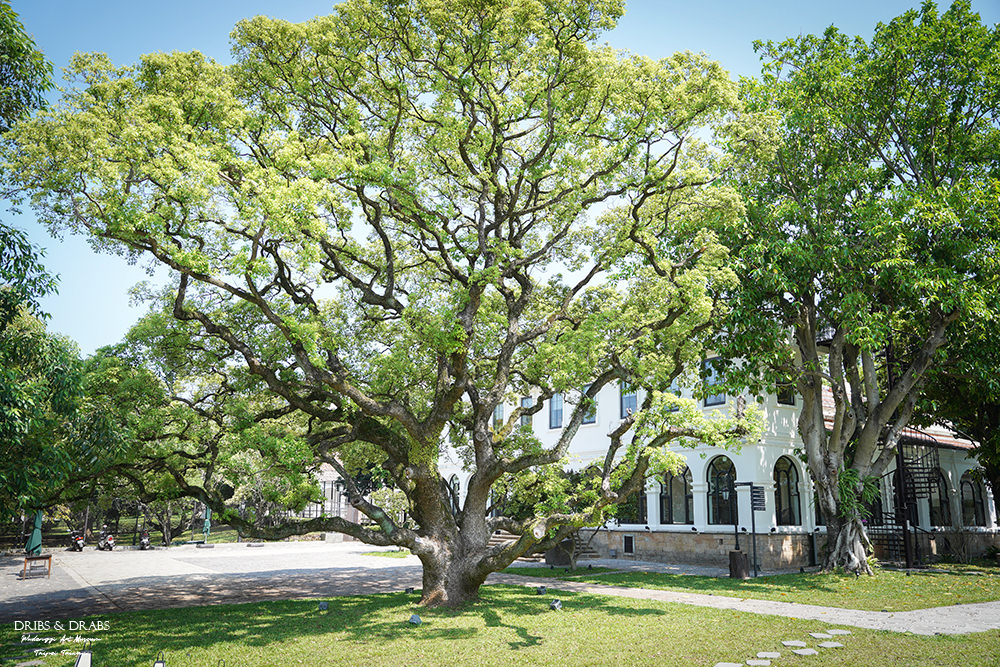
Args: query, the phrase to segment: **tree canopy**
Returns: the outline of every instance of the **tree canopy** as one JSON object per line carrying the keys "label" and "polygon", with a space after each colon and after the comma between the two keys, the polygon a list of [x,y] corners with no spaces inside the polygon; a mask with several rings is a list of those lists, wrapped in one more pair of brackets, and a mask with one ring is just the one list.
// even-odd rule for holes
{"label": "tree canopy", "polygon": [[[793,382],[803,400],[798,428],[831,538],[827,565],[867,572],[864,528],[856,511],[865,479],[883,475],[912,416],[927,374],[962,339],[962,323],[992,317],[998,301],[1000,222],[997,209],[1000,124],[1000,29],[984,26],[966,2],[958,1],[941,14],[932,2],[877,27],[871,42],[848,37],[832,27],[822,36],[805,36],[779,43],[758,44],[765,66],[760,80],[743,82],[749,108],[780,117],[782,141],[773,160],[759,164],[742,178],[748,213],[745,224],[728,238],[740,260],[743,279],[724,344],[733,354],[752,349],[749,363],[730,372],[734,382],[761,390],[780,382]],[[833,409],[823,409],[828,395]]]}
{"label": "tree canopy", "polygon": [[[329,15],[299,25],[260,17],[240,22],[233,34],[235,64],[224,67],[196,53],[151,54],[133,66],[116,66],[100,53],[76,56],[63,102],[17,128],[7,159],[39,217],[54,228],[87,233],[96,247],[149,259],[174,271],[167,308],[189,331],[187,349],[211,351],[229,375],[238,362],[250,386],[279,399],[312,458],[335,466],[351,485],[351,461],[380,466],[406,496],[416,528],[402,525],[352,487],[351,499],[370,525],[328,517],[307,522],[309,527],[343,531],[372,543],[409,547],[424,563],[424,602],[456,604],[473,594],[489,572],[602,518],[604,511],[639,489],[651,459],[666,462],[665,444],[697,440],[721,445],[755,437],[756,422],[744,414],[714,421],[680,409],[667,387],[686,367],[697,366],[736,280],[725,249],[706,226],[741,215],[740,197],[717,179],[766,148],[768,129],[740,111],[736,87],[717,63],[687,52],[657,61],[594,45],[623,13],[621,0],[466,2],[348,0]],[[576,511],[521,517],[487,517],[490,488],[503,477],[561,463],[594,396],[602,387],[620,381],[645,390],[645,404],[611,432],[592,500]],[[566,397],[570,413],[556,445],[548,447],[517,425],[521,413],[537,413],[556,392]],[[448,487],[437,470],[444,442],[458,443],[471,473],[464,505],[453,515]],[[188,492],[224,512],[209,466],[182,477]],[[519,536],[512,544],[488,548],[487,537],[500,526]],[[495,407],[516,404],[503,425],[492,427]],[[532,396],[530,408],[514,399]]]}

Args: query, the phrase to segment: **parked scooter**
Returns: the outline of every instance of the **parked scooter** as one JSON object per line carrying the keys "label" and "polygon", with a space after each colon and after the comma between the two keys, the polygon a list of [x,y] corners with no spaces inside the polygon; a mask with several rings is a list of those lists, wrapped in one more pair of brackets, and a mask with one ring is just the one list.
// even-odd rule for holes
{"label": "parked scooter", "polygon": [[149,530],[143,529],[140,535],[139,544],[139,550],[147,550],[152,548],[150,541]]}
{"label": "parked scooter", "polygon": [[71,548],[73,551],[82,552],[84,545],[84,538],[82,533],[78,531],[72,531],[70,535],[71,544]]}
{"label": "parked scooter", "polygon": [[96,545],[98,550],[105,550],[112,551],[115,545],[115,540],[114,535],[109,532],[106,523],[102,528],[101,534]]}

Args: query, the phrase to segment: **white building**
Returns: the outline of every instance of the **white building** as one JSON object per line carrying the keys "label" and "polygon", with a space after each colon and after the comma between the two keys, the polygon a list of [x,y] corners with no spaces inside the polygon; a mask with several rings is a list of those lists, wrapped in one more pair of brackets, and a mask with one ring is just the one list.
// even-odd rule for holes
{"label": "white building", "polygon": [[[760,567],[770,569],[809,565],[822,557],[826,529],[817,515],[812,482],[802,459],[797,427],[799,406],[793,392],[782,396],[769,396],[760,406],[766,428],[760,443],[744,445],[739,452],[710,447],[675,448],[686,460],[687,467],[681,474],[663,479],[650,479],[631,519],[622,518],[602,528],[591,544],[604,556],[633,557],[640,560],[726,565],[739,530],[741,549],[750,551],[749,535],[755,523]],[[904,441],[908,487],[911,545],[919,561],[948,552],[979,554],[990,544],[1000,544],[1000,533],[990,490],[968,473],[977,463],[967,456],[973,444],[939,427],[923,432],[912,431]],[[609,432],[643,399],[613,383],[600,391],[592,421],[581,426],[569,449],[570,465],[578,470],[605,456]],[[869,534],[881,559],[903,560],[902,531],[893,512],[893,470],[881,480],[882,497],[869,520]],[[546,447],[554,446],[570,413],[570,403],[557,394],[532,418],[524,421]],[[463,470],[456,455],[442,460],[442,475],[458,488],[462,503],[470,472]],[[735,504],[730,490],[733,482],[749,482],[764,488],[764,510],[751,512],[751,487],[735,486]],[[700,401],[704,411],[732,410],[734,398],[719,394]],[[508,416],[514,406],[503,406]]]}

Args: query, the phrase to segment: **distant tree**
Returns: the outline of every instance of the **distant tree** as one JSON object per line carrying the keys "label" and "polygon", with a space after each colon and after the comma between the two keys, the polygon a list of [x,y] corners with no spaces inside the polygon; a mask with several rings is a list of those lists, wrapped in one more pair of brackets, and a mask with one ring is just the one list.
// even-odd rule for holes
{"label": "distant tree", "polygon": [[742,280],[722,347],[749,362],[728,369],[733,382],[771,393],[779,382],[792,382],[803,402],[798,427],[830,538],[825,566],[870,573],[866,560],[869,544],[862,520],[866,492],[892,461],[903,430],[910,421],[928,374],[963,337],[961,324],[995,316],[1000,282],[997,260],[1000,237],[998,206],[1000,163],[1000,29],[986,26],[963,0],[941,14],[931,2],[877,27],[871,42],[849,38],[832,27],[822,36],[805,36],[778,43],[757,44],[765,63],[761,80],[744,82],[748,107],[781,118],[782,143],[775,157],[743,175],[748,218],[728,239],[741,263]]}
{"label": "distant tree", "polygon": [[17,15],[11,8],[8,0],[0,0],[0,134],[5,133],[17,121],[44,104],[44,94],[52,85],[52,67],[25,31]]}
{"label": "distant tree", "polygon": [[67,440],[79,397],[80,363],[77,349],[70,341],[49,334],[39,320],[22,309],[20,314],[0,328],[0,441],[3,450],[0,459],[0,518],[8,518],[32,510],[50,506],[44,501],[52,489],[63,485],[80,459],[80,451]]}

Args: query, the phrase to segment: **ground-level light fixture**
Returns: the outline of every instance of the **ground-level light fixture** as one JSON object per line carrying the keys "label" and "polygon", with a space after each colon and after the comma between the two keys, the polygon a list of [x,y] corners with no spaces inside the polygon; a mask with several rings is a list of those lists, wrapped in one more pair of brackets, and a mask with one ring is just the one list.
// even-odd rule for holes
{"label": "ground-level light fixture", "polygon": [[162,650],[158,655],[154,663],[153,662],[153,667],[166,667],[165,657]]}
{"label": "ground-level light fixture", "polygon": [[83,650],[78,655],[73,667],[92,667],[92,652],[90,649],[90,644],[88,641],[84,646]]}
{"label": "ground-level light fixture", "polygon": [[556,611],[561,610],[562,606],[562,604],[560,600],[556,599],[557,600],[552,600],[550,603],[550,609]]}

